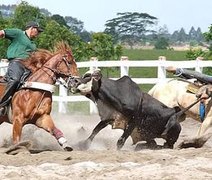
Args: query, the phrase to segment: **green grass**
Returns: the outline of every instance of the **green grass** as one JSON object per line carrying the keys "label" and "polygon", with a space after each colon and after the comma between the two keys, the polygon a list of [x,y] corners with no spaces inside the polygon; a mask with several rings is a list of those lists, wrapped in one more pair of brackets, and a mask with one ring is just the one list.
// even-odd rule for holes
{"label": "green grass", "polygon": [[158,56],[165,56],[167,60],[186,60],[186,51],[182,51],[164,50],[158,50],[154,49],[150,50],[134,49],[124,49],[123,51],[123,55],[126,56],[128,56],[129,60],[156,60],[160,57]]}

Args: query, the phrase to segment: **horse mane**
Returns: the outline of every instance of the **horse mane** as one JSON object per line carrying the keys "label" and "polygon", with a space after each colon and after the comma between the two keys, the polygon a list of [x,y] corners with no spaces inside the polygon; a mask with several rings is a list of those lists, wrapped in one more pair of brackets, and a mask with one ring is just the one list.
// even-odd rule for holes
{"label": "horse mane", "polygon": [[33,73],[42,67],[54,54],[51,52],[47,50],[43,49],[38,49],[38,50],[30,54],[29,58],[26,58],[28,59],[22,61],[22,62],[25,66],[26,67]]}
{"label": "horse mane", "polygon": [[70,61],[70,62],[74,62],[75,64],[75,61],[72,50],[68,43],[64,41],[58,41],[60,42],[56,42],[54,47],[53,51],[55,54],[59,53],[67,56],[67,59],[71,60]]}
{"label": "horse mane", "polygon": [[66,55],[69,60],[75,63],[75,59],[74,59],[72,51],[70,47],[67,43],[63,41],[60,41],[56,43],[55,44],[52,51],[47,50],[43,49],[39,49],[36,51],[30,54],[30,56],[26,59],[21,62],[24,64],[25,68],[26,67],[33,73],[37,71],[39,69],[51,58],[55,55],[57,54]]}
{"label": "horse mane", "polygon": [[67,42],[63,41],[58,41],[60,42],[56,42],[54,46],[53,51],[55,53],[60,53],[64,54],[68,52],[70,52],[72,55],[72,51],[71,48],[68,44]]}

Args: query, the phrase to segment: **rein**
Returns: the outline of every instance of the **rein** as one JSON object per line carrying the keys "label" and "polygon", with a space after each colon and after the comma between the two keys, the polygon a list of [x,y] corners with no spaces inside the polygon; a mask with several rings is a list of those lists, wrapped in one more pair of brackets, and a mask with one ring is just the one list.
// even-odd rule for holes
{"label": "rein", "polygon": [[[42,68],[43,71],[54,81],[56,81],[57,78],[53,76],[46,71]],[[56,73],[56,71],[55,70],[50,68],[46,66],[43,66],[43,67],[48,69],[54,73],[55,75]]]}
{"label": "rein", "polygon": [[46,92],[45,91],[43,92],[38,104],[37,105],[35,110],[31,117],[28,119],[31,119],[32,120],[39,108],[41,104],[43,99]]}
{"label": "rein", "polygon": [[[69,63],[65,57],[64,55],[62,59],[60,62],[61,63],[58,63],[57,67],[54,69],[48,67],[44,65],[43,67],[47,68],[48,69],[58,76],[61,75],[59,76],[69,77],[72,75],[69,73],[65,73],[57,70],[55,70],[59,68],[58,67],[62,62],[66,62],[65,63],[68,68],[70,68],[71,64],[72,63]],[[55,82],[57,78],[52,77],[50,74],[43,69],[42,69],[45,73],[51,77]]]}

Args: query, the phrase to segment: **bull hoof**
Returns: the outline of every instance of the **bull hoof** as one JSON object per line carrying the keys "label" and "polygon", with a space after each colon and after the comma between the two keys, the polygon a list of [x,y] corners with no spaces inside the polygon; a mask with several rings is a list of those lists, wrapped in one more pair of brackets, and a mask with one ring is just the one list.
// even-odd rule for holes
{"label": "bull hoof", "polygon": [[173,149],[174,148],[174,144],[170,144],[166,142],[165,142],[163,146],[161,147],[164,149]]}
{"label": "bull hoof", "polygon": [[68,146],[63,149],[66,151],[73,151],[73,148],[69,146]]}
{"label": "bull hoof", "polygon": [[153,139],[153,141],[146,143],[140,143],[136,145],[135,150],[136,151],[138,151],[146,149],[150,149],[155,150],[162,149],[162,146],[161,145],[157,145],[157,144]]}

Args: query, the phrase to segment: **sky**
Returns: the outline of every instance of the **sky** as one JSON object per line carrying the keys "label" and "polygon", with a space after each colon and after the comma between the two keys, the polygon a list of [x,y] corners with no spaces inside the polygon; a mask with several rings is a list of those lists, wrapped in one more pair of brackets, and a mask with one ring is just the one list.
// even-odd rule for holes
{"label": "sky", "polygon": [[[106,21],[117,17],[117,13],[124,12],[132,12],[147,13],[158,18],[158,27],[163,27],[165,24],[167,27],[169,32],[172,33],[176,30],[179,30],[183,27],[188,34],[192,26],[196,29],[200,27],[203,33],[209,31],[209,27],[212,23],[212,17],[211,13],[212,5],[212,0],[24,0],[31,5],[41,8],[45,8],[52,14],[58,14],[62,16],[70,16],[76,18],[84,23],[84,28],[88,31],[99,32],[104,31],[105,27]],[[0,5],[16,4],[21,2],[21,0],[0,0]]]}

